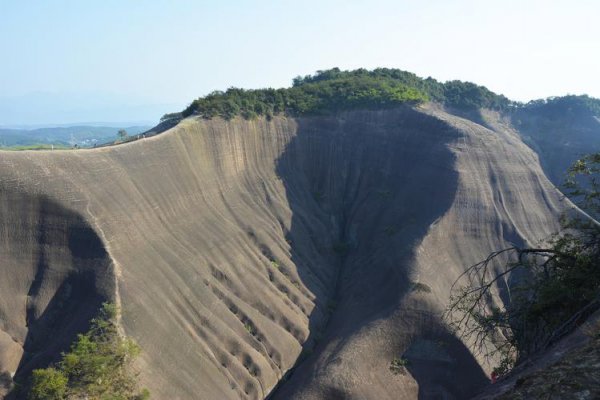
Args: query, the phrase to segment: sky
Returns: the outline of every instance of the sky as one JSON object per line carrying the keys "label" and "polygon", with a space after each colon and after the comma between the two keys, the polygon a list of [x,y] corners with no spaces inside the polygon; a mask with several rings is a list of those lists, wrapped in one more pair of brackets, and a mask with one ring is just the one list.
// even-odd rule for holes
{"label": "sky", "polygon": [[475,82],[515,100],[523,101],[557,95],[585,93],[600,98],[600,0],[497,1],[469,0],[338,0],[269,1],[231,0],[227,1],[138,0],[0,0],[0,126],[103,121],[156,122],[163,113],[180,110],[196,98],[214,90],[235,87],[252,88],[289,86],[294,77],[333,67],[345,69],[387,67],[411,71],[422,77],[431,76],[442,81],[457,79]]}

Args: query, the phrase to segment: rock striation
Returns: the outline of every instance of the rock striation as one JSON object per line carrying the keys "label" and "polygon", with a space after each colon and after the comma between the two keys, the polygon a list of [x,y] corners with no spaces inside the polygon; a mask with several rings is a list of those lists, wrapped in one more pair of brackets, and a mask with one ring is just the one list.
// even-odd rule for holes
{"label": "rock striation", "polygon": [[[448,301],[450,286],[465,267],[485,257],[491,251],[514,244],[535,244],[557,230],[559,216],[570,205],[544,175],[538,158],[509,122],[478,123],[431,104],[380,111],[352,111],[324,117],[212,120],[189,118],[162,134],[124,145],[79,151],[0,152],[0,373],[21,376],[54,360],[85,327],[102,301],[115,301],[121,305],[123,332],[138,341],[143,351],[138,365],[142,382],[157,399],[372,399],[467,398],[485,385],[491,368],[445,328],[439,316]],[[402,358],[409,362],[397,371],[391,365]]]}

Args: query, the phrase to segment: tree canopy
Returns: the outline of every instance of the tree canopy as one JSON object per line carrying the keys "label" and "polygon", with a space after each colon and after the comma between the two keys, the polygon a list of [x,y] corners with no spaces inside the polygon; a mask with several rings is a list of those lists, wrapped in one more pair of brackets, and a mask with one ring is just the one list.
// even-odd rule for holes
{"label": "tree canopy", "polygon": [[513,103],[504,96],[498,95],[481,86],[466,82],[456,81],[442,83],[430,78],[423,79],[409,72],[396,69],[379,68],[371,71],[364,69],[349,71],[343,71],[338,68],[328,70],[318,71],[313,75],[295,78],[291,88],[246,90],[238,88],[231,88],[225,91],[216,91],[195,100],[182,112],[182,116],[198,115],[207,118],[219,116],[228,119],[238,115],[248,119],[261,115],[269,117],[278,114],[297,116],[306,115],[326,115],[345,110],[390,108],[402,104],[416,104],[431,100],[461,109],[487,108],[496,109],[508,109]]}
{"label": "tree canopy", "polygon": [[417,104],[427,101],[432,101],[460,111],[471,111],[483,108],[507,112],[512,112],[516,110],[529,111],[550,115],[566,112],[573,113],[587,112],[600,117],[600,100],[585,95],[575,96],[554,97],[523,103],[510,100],[504,96],[495,93],[483,86],[457,80],[441,82],[430,77],[422,78],[412,73],[398,69],[378,68],[373,70],[361,69],[346,71],[335,68],[317,71],[315,74],[295,77],[290,88],[243,89],[232,87],[224,91],[214,91],[193,101],[186,109],[179,113],[165,114],[161,121],[176,120],[193,115],[197,115],[207,119],[218,117],[229,119],[239,115],[248,120],[260,116],[287,115],[291,116],[328,115],[341,111],[356,109],[383,109],[405,104]]}
{"label": "tree canopy", "polygon": [[545,99],[536,100],[526,103],[523,107],[525,110],[532,111],[549,118],[556,118],[568,114],[576,116],[581,116],[583,113],[595,115],[600,117],[600,100],[586,95],[566,95],[568,96],[556,97],[552,97]]}

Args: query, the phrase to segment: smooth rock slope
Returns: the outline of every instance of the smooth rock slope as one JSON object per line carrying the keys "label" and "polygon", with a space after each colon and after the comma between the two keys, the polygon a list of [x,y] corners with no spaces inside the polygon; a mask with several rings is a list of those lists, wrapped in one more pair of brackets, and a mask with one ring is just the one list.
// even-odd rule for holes
{"label": "smooth rock slope", "polygon": [[[483,386],[490,368],[442,326],[439,315],[447,303],[450,285],[465,267],[509,244],[535,243],[557,230],[559,214],[569,205],[543,174],[537,157],[510,125],[498,120],[492,130],[429,105],[383,111],[353,111],[329,117],[215,120],[187,119],[162,135],[128,144],[89,151],[0,152],[0,371],[26,375],[31,368],[47,364],[82,329],[102,300],[116,301],[122,306],[122,329],[142,346],[141,379],[156,399],[260,399],[270,395],[277,399],[371,399],[466,398]],[[410,359],[405,374],[389,371],[393,359]]]}

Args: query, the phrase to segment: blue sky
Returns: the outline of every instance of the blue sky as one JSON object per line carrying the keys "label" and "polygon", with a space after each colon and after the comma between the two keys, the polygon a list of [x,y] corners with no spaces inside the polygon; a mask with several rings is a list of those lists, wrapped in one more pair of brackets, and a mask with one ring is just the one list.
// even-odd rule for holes
{"label": "blue sky", "polygon": [[516,100],[527,100],[554,95],[586,93],[600,98],[600,2],[595,0],[545,1],[400,0],[284,1],[87,0],[83,1],[51,0],[0,0],[0,125],[94,121],[156,121],[162,113],[179,109],[195,98],[214,90],[235,86],[242,87],[289,86],[293,77],[336,66],[345,69],[359,68],[394,67],[443,80],[457,79],[473,81]]}

